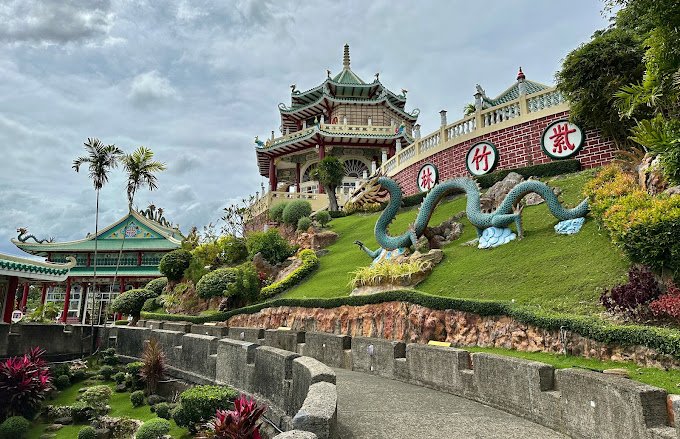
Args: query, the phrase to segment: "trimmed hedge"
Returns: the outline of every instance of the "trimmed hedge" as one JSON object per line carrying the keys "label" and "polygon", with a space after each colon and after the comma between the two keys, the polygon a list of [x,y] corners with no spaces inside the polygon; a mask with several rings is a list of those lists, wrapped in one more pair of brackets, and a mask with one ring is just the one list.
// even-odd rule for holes
{"label": "trimmed hedge", "polygon": [[403,197],[401,203],[402,207],[408,207],[417,205],[421,204],[423,200],[429,192],[420,192],[411,196]]}
{"label": "trimmed hedge", "polygon": [[165,254],[161,259],[159,265],[159,271],[168,279],[174,281],[179,281],[183,278],[184,272],[189,266],[192,259],[192,254],[186,250],[182,249],[178,249]]}
{"label": "trimmed hedge", "polygon": [[543,164],[536,165],[513,169],[507,169],[476,177],[476,179],[482,188],[486,188],[490,187],[497,182],[503,180],[509,173],[514,172],[519,174],[526,178],[533,176],[540,177],[548,177],[576,172],[582,169],[579,161],[574,158],[569,160],[564,160],[554,161]]}
{"label": "trimmed hedge", "polygon": [[161,277],[159,278],[149,281],[144,288],[153,292],[158,296],[160,296],[168,285],[168,281],[167,277]]}
{"label": "trimmed hedge", "polygon": [[144,289],[132,289],[116,296],[111,303],[110,307],[113,312],[119,312],[125,314],[129,314],[137,318],[147,299],[156,297],[156,294],[152,291]]}
{"label": "trimmed hedge", "polygon": [[292,226],[296,226],[300,218],[307,217],[311,216],[312,210],[311,205],[309,201],[303,200],[295,200],[286,204],[286,205],[282,213],[283,222]]}
{"label": "trimmed hedge", "polygon": [[262,298],[270,297],[281,293],[299,283],[314,270],[315,270],[319,263],[319,260],[314,250],[307,249],[300,252],[299,256],[302,261],[302,264],[285,278],[277,282],[262,288],[260,292]]}
{"label": "trimmed hedge", "polygon": [[244,314],[252,314],[269,307],[290,306],[313,308],[336,308],[344,305],[358,306],[396,301],[400,301],[422,306],[437,310],[445,310],[449,309],[477,314],[481,316],[509,316],[521,323],[535,326],[542,329],[558,331],[562,328],[598,342],[618,344],[624,346],[640,345],[655,349],[662,353],[680,358],[680,330],[639,325],[614,325],[593,317],[542,312],[503,302],[449,298],[429,295],[413,291],[403,290],[378,293],[371,295],[330,298],[300,299],[280,298],[205,317],[154,313],[144,313],[144,318],[157,320],[180,321],[188,321],[194,323],[203,323],[211,321],[224,321],[235,315]]}

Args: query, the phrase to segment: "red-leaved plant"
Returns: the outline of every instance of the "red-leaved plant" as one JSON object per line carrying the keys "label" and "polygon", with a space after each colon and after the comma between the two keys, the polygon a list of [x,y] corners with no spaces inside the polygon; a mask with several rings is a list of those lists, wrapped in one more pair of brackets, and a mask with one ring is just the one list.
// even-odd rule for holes
{"label": "red-leaved plant", "polygon": [[47,365],[42,357],[46,351],[38,347],[34,347],[27,353],[22,356],[10,358],[0,363],[0,400],[4,404],[0,404],[0,419],[11,416],[23,416],[30,419],[38,410],[48,391],[52,389],[50,373]]}
{"label": "red-leaved plant", "polygon": [[266,406],[258,406],[255,400],[249,399],[243,393],[234,403],[234,410],[217,410],[216,414],[211,426],[214,433],[214,439],[261,439],[259,431],[258,420],[266,410]]}
{"label": "red-leaved plant", "polygon": [[680,320],[680,289],[674,283],[670,282],[667,287],[666,293],[651,303],[650,304],[650,308],[656,317],[668,317],[673,319]]}

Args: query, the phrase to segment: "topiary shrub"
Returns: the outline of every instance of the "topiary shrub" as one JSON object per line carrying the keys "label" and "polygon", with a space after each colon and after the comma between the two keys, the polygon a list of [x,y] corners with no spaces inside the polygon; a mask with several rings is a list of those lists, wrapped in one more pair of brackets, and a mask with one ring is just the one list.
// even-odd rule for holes
{"label": "topiary shrub", "polygon": [[238,269],[231,267],[221,268],[206,274],[202,277],[196,286],[196,291],[199,297],[206,299],[214,297],[231,295],[228,289],[230,285],[236,282]]}
{"label": "topiary shrub", "polygon": [[171,414],[170,405],[166,402],[160,402],[154,406],[155,413],[156,413],[158,417],[165,419],[169,419],[171,418]]}
{"label": "topiary shrub", "polygon": [[112,366],[111,366],[106,365],[101,367],[99,372],[105,380],[110,380],[115,371]]}
{"label": "topiary shrub", "polygon": [[141,376],[141,371],[144,366],[143,362],[138,361],[136,362],[129,363],[126,365],[126,369],[129,376],[125,378],[129,378],[129,387],[135,389],[142,388],[143,384]]}
{"label": "topiary shrub", "polygon": [[161,297],[153,297],[155,298],[150,298],[145,301],[142,307],[142,311],[147,311],[151,312],[163,309],[162,308]]}
{"label": "topiary shrub", "polygon": [[156,394],[152,394],[148,396],[147,401],[150,406],[154,406],[162,402],[166,402],[165,398],[159,395]]}
{"label": "topiary shrub", "polygon": [[136,435],[136,439],[160,439],[164,437],[170,431],[171,425],[167,420],[159,418],[155,418],[147,421],[137,430]]}
{"label": "topiary shrub", "polygon": [[244,238],[229,235],[219,237],[217,244],[220,250],[218,257],[220,264],[237,264],[245,261],[248,256],[248,252]]}
{"label": "topiary shrub", "polygon": [[146,284],[145,289],[154,292],[157,297],[161,295],[168,284],[168,277],[159,277],[161,278],[154,279],[150,281]]}
{"label": "topiary shrub", "polygon": [[273,228],[265,232],[254,232],[249,234],[246,239],[246,245],[248,249],[250,260],[258,253],[261,253],[263,258],[271,264],[277,264],[287,259],[293,253],[293,249],[289,244],[280,234],[278,230]]}
{"label": "topiary shrub", "polygon": [[317,212],[314,216],[315,220],[318,221],[321,226],[324,227],[331,221],[331,215],[328,211],[324,210]]}
{"label": "topiary shrub", "polygon": [[123,372],[118,372],[112,376],[113,380],[118,384],[121,384],[125,382],[126,374]]}
{"label": "topiary shrub", "polygon": [[308,201],[304,200],[294,200],[287,204],[284,209],[282,214],[282,218],[284,223],[292,226],[296,226],[300,218],[307,217],[312,213],[311,205]]}
{"label": "topiary shrub", "polygon": [[283,203],[276,204],[269,209],[269,219],[273,221],[275,221],[281,223],[283,222],[283,212],[288,203],[286,202],[281,202]]}
{"label": "topiary shrub", "polygon": [[96,409],[90,406],[86,403],[82,401],[77,401],[69,406],[70,411],[70,415],[76,423],[82,422],[86,422],[94,418],[98,413],[102,413],[106,410],[104,408]]}
{"label": "topiary shrub", "polygon": [[20,439],[24,437],[30,428],[30,422],[26,418],[19,416],[13,416],[6,419],[0,426],[0,439]]}
{"label": "topiary shrub", "polygon": [[183,249],[178,249],[168,253],[161,258],[159,265],[159,270],[168,280],[175,281],[179,281],[183,278],[184,272],[190,265],[192,257],[191,253]]}
{"label": "topiary shrub", "polygon": [[79,430],[77,438],[80,439],[96,439],[96,430],[91,426],[85,426]]}
{"label": "topiary shrub", "polygon": [[312,221],[310,217],[303,217],[298,220],[297,225],[297,230],[300,231],[306,231],[311,227],[312,223]]}
{"label": "topiary shrub", "polygon": [[202,386],[196,386],[185,391],[180,395],[179,404],[172,412],[172,417],[179,426],[187,427],[191,432],[196,432],[196,426],[213,418],[217,410],[227,409],[231,406],[231,402],[238,396],[238,392],[227,386],[218,386],[204,385]]}
{"label": "topiary shrub", "polygon": [[138,320],[143,306],[146,300],[152,298],[156,297],[154,292],[144,289],[133,289],[120,294],[111,302],[110,309],[114,312],[120,312],[120,313],[132,315],[134,323]]}
{"label": "topiary shrub", "polygon": [[67,388],[72,384],[68,375],[61,375],[56,378],[54,383],[56,388],[59,390],[63,390]]}
{"label": "topiary shrub", "polygon": [[103,411],[107,405],[112,394],[112,391],[110,387],[106,385],[97,385],[88,388],[81,396],[80,398],[83,403],[99,411]]}
{"label": "topiary shrub", "polygon": [[138,390],[131,393],[130,397],[130,401],[131,401],[133,407],[139,407],[143,405],[144,405],[144,393],[142,390]]}

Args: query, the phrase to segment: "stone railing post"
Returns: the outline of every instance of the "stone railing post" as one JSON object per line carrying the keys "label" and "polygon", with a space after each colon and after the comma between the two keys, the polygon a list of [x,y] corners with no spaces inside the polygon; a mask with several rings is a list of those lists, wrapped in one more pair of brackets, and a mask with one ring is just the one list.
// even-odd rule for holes
{"label": "stone railing post", "polygon": [[440,113],[441,124],[440,125],[440,130],[439,145],[443,144],[447,141],[446,134],[447,117],[446,116],[447,111],[445,110],[441,110]]}

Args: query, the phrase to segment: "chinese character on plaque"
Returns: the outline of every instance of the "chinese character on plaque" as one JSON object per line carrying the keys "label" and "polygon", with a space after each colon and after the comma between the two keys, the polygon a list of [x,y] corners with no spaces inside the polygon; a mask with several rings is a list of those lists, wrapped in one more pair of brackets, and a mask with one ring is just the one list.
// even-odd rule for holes
{"label": "chinese character on plaque", "polygon": [[549,124],[543,133],[541,140],[541,146],[546,155],[554,159],[561,159],[570,157],[576,154],[583,145],[585,137],[583,132],[580,127],[566,120],[559,120]]}
{"label": "chinese character on plaque", "polygon": [[431,164],[426,164],[421,167],[419,172],[417,176],[417,185],[421,192],[425,192],[430,190],[437,184],[438,180],[438,171],[435,165]]}
{"label": "chinese character on plaque", "polygon": [[466,166],[468,170],[472,175],[477,176],[486,174],[492,171],[497,165],[499,157],[498,151],[492,143],[488,142],[481,142],[472,146],[468,151],[466,155]]}

